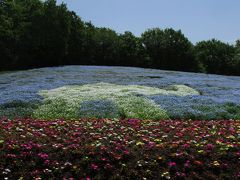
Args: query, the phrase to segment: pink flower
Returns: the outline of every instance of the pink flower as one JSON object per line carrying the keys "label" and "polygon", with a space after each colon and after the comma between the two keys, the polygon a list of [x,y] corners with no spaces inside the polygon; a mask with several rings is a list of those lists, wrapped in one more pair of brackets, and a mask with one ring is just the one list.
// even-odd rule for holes
{"label": "pink flower", "polygon": [[169,161],[168,166],[172,167],[176,166],[176,163],[174,162],[170,162]]}
{"label": "pink flower", "polygon": [[190,147],[190,145],[185,143],[186,144],[181,145],[184,146],[182,147],[186,149]]}
{"label": "pink flower", "polygon": [[213,144],[207,144],[206,148],[208,149],[206,150],[211,150],[215,147],[214,146]]}
{"label": "pink flower", "polygon": [[31,150],[32,149],[32,145],[30,144],[22,144],[21,147],[25,148],[27,150]]}
{"label": "pink flower", "polygon": [[49,157],[48,154],[44,153],[39,153],[38,156],[43,159],[47,159]]}
{"label": "pink flower", "polygon": [[103,167],[106,169],[111,169],[112,167],[112,165],[108,163]]}
{"label": "pink flower", "polygon": [[129,151],[127,150],[122,151],[125,153],[123,154],[129,155]]}
{"label": "pink flower", "polygon": [[104,158],[101,158],[102,161],[106,161],[108,159]]}
{"label": "pink flower", "polygon": [[188,160],[184,163],[184,167],[189,167],[190,165],[190,161]]}
{"label": "pink flower", "polygon": [[184,173],[180,172],[176,172],[176,175],[181,177],[185,177],[187,175]]}
{"label": "pink flower", "polygon": [[44,163],[45,165],[49,165],[50,161],[49,160],[45,160]]}
{"label": "pink flower", "polygon": [[140,120],[138,119],[129,119],[128,122],[130,125],[138,125],[140,122]]}
{"label": "pink flower", "polygon": [[150,148],[153,148],[156,144],[153,142],[149,142],[147,146]]}
{"label": "pink flower", "polygon": [[98,166],[96,164],[92,163],[91,165],[91,169],[96,170],[98,170]]}
{"label": "pink flower", "polygon": [[6,157],[12,158],[16,158],[16,155],[14,154],[7,154]]}

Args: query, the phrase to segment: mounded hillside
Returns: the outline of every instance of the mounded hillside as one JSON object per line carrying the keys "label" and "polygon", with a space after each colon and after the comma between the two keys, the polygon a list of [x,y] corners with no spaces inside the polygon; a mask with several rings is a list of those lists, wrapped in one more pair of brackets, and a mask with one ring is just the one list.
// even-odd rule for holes
{"label": "mounded hillside", "polygon": [[0,116],[14,117],[17,116],[23,117],[28,116],[47,119],[57,118],[76,119],[85,117],[92,118],[128,118],[151,119],[212,119],[240,119],[240,77],[201,74],[138,68],[118,67],[92,66],[66,66],[62,67],[44,68],[24,71],[10,72],[0,74]]}

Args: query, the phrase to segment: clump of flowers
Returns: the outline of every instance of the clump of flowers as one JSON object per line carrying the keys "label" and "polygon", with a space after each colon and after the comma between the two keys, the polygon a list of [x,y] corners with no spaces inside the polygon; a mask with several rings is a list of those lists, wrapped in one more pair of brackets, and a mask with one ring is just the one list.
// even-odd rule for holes
{"label": "clump of flowers", "polygon": [[35,179],[152,179],[176,179],[180,178],[195,179],[238,179],[240,175],[240,145],[239,141],[240,127],[240,120],[235,120],[203,121],[193,120],[184,121],[182,120],[164,120],[160,121],[154,120],[124,119],[84,119],[69,121],[62,119],[45,121],[28,118],[10,120],[6,118],[0,118],[0,179],[27,179],[32,176]]}
{"label": "clump of flowers", "polygon": [[73,119],[89,117],[90,118],[117,118],[121,117],[147,119],[168,119],[168,113],[152,100],[148,98],[148,96],[155,95],[173,95],[182,97],[192,95],[201,95],[198,91],[185,85],[175,85],[171,86],[166,89],[162,89],[154,87],[135,85],[121,85],[106,83],[97,83],[95,84],[90,84],[69,86],[65,86],[54,89],[40,91],[39,94],[44,97],[43,105],[42,105],[34,112],[33,116],[37,118],[42,118],[46,119],[59,118]]}

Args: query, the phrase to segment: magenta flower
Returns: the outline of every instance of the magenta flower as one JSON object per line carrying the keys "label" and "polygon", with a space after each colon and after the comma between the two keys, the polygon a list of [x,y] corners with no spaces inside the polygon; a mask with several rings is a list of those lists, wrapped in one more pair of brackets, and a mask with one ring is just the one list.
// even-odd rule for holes
{"label": "magenta flower", "polygon": [[49,157],[48,154],[44,153],[39,153],[38,156],[42,159],[47,159]]}
{"label": "magenta flower", "polygon": [[169,161],[168,166],[172,167],[176,166],[176,163],[174,162],[170,162]]}
{"label": "magenta flower", "polygon": [[91,165],[91,169],[96,170],[98,170],[98,166],[96,164],[92,163]]}
{"label": "magenta flower", "polygon": [[149,142],[147,145],[148,148],[153,148],[156,144],[153,142]]}
{"label": "magenta flower", "polygon": [[190,161],[188,160],[184,163],[184,167],[189,167],[190,165]]}
{"label": "magenta flower", "polygon": [[7,154],[6,157],[11,158],[15,158],[18,157],[14,154]]}
{"label": "magenta flower", "polygon": [[186,144],[181,145],[184,146],[182,147],[186,149],[190,147],[190,145],[185,143]]}
{"label": "magenta flower", "polygon": [[50,161],[49,160],[45,160],[44,163],[45,165],[49,165],[50,163]]}
{"label": "magenta flower", "polygon": [[125,150],[123,151],[125,155],[129,155],[130,152],[127,150]]}
{"label": "magenta flower", "polygon": [[214,146],[213,144],[207,144],[206,148],[208,149],[206,150],[213,150]]}

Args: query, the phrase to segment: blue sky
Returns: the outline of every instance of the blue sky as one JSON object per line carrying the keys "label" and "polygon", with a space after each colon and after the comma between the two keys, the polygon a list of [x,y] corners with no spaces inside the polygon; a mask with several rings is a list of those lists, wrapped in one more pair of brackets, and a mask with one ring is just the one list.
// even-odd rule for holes
{"label": "blue sky", "polygon": [[58,4],[62,2],[66,3],[69,9],[74,11],[85,21],[90,21],[95,25],[101,27],[108,27],[119,33],[122,33],[128,30],[132,32],[137,36],[140,36],[146,29],[156,27],[164,28],[171,27],[177,30],[181,29],[184,34],[194,43],[198,41],[212,39],[210,38],[215,38],[225,42],[234,43],[236,39],[240,39],[240,0],[57,0]]}

